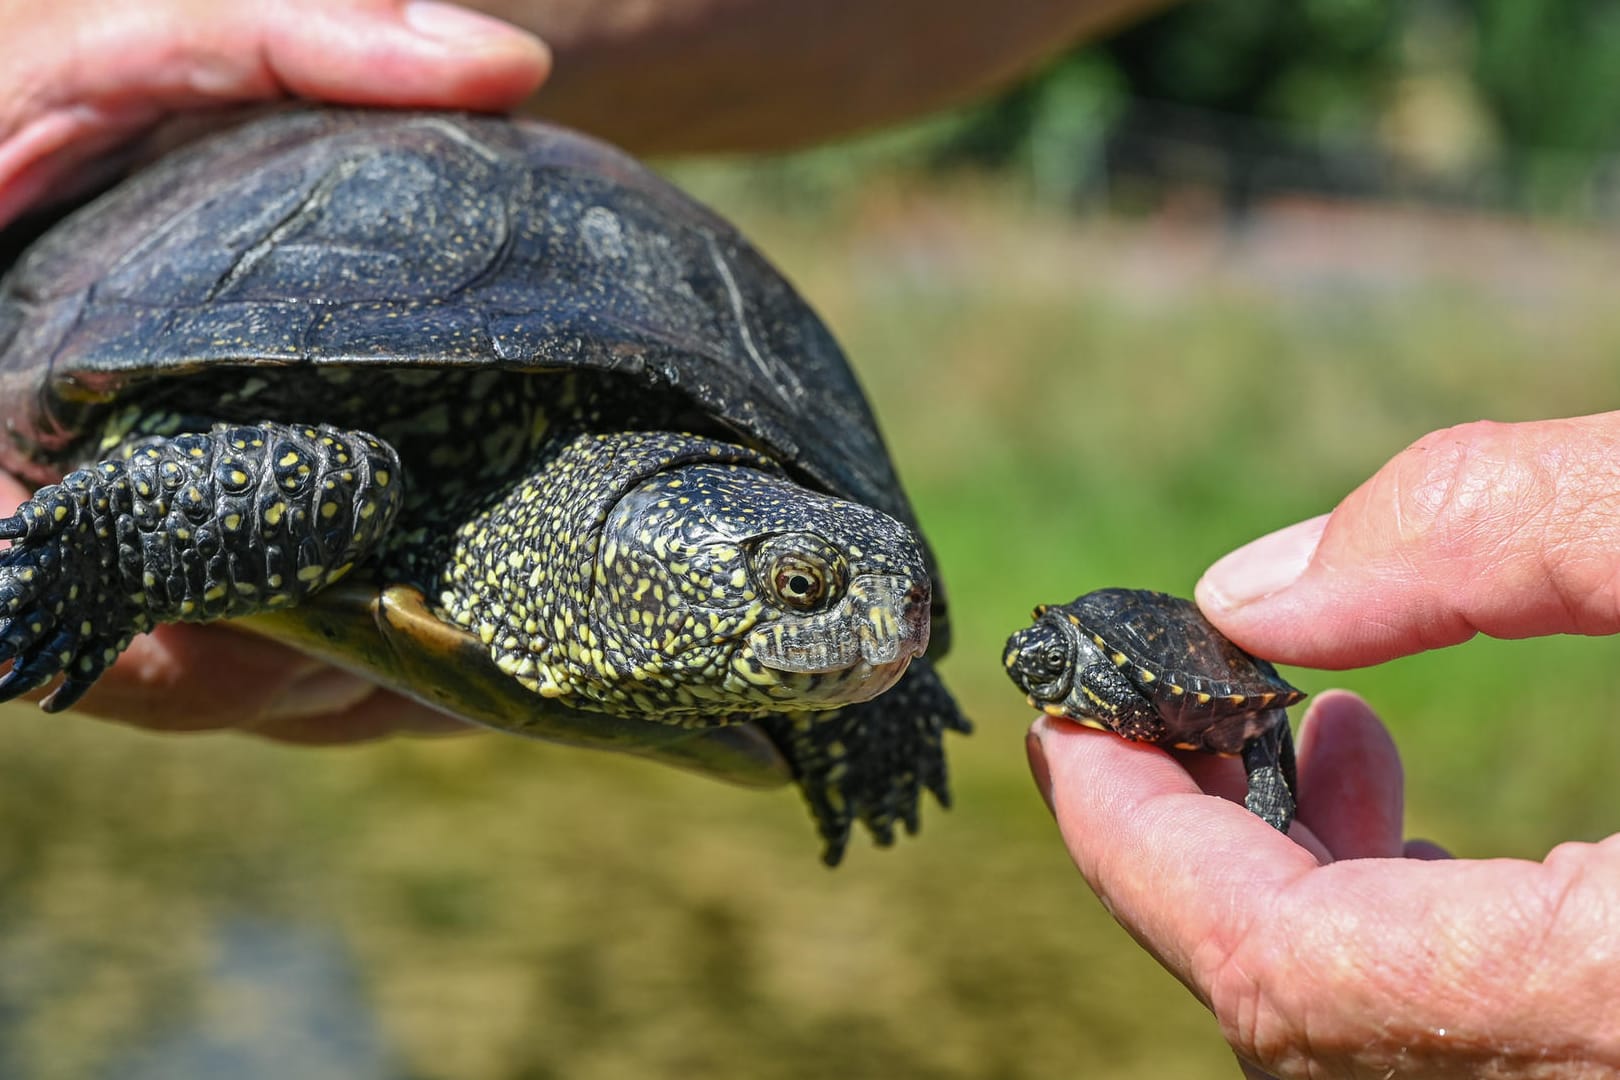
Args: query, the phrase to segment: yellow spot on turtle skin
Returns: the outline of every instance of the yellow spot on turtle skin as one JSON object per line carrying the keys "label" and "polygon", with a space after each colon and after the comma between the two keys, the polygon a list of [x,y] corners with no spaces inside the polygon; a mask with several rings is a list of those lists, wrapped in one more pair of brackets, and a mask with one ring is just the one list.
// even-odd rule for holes
{"label": "yellow spot on turtle skin", "polygon": [[228,475],[228,480],[233,486],[242,487],[247,485],[249,479],[246,473],[240,470],[232,470]]}
{"label": "yellow spot on turtle skin", "polygon": [[1151,683],[1157,680],[1157,675],[1148,669],[1142,668],[1138,668],[1137,674],[1140,681],[1144,683]]}
{"label": "yellow spot on turtle skin", "polygon": [[[1068,714],[1062,705],[1057,703],[1048,703],[1040,707],[1045,714],[1057,717],[1064,717]],[[1032,696],[1029,700],[1032,705],[1036,703]]]}
{"label": "yellow spot on turtle skin", "polygon": [[1228,702],[1234,706],[1242,706],[1247,699],[1246,695],[1240,694],[1232,694],[1227,696]]}
{"label": "yellow spot on turtle skin", "polygon": [[201,447],[191,447],[188,452],[191,457],[196,458],[202,458],[205,453],[204,449]]}
{"label": "yellow spot on turtle skin", "polygon": [[59,505],[54,508],[53,515],[53,519],[57,522],[63,521],[68,515],[68,509],[66,505]]}
{"label": "yellow spot on turtle skin", "polygon": [[1196,744],[1185,742],[1178,742],[1172,745],[1174,749],[1189,751],[1196,751],[1202,749]]}
{"label": "yellow spot on turtle skin", "polygon": [[1170,683],[1168,686],[1169,692],[1174,696],[1179,696],[1185,694],[1186,691],[1184,687],[1178,684]]}
{"label": "yellow spot on turtle skin", "polygon": [[1110,730],[1103,722],[1091,717],[1075,717],[1074,720],[1083,726],[1101,731],[1106,731]]}
{"label": "yellow spot on turtle skin", "polygon": [[390,471],[383,469],[379,469],[374,472],[373,477],[375,483],[380,489],[388,486],[391,480]]}
{"label": "yellow spot on turtle skin", "polygon": [[338,508],[337,504],[333,502],[323,502],[320,509],[320,516],[324,519],[330,520],[336,515]]}
{"label": "yellow spot on turtle skin", "polygon": [[1110,659],[1116,667],[1122,667],[1126,665],[1128,661],[1127,657],[1123,653],[1115,652],[1110,655]]}
{"label": "yellow spot on turtle skin", "polygon": [[296,575],[298,580],[306,583],[314,581],[322,577],[326,572],[326,568],[318,564],[314,564],[300,569]]}
{"label": "yellow spot on turtle skin", "polygon": [[1255,702],[1256,707],[1262,709],[1269,707],[1278,694],[1269,692],[1259,696]]}
{"label": "yellow spot on turtle skin", "polygon": [[1207,704],[1212,700],[1212,696],[1207,693],[1200,692],[1196,694],[1196,699],[1199,704]]}
{"label": "yellow spot on turtle skin", "polygon": [[1082,685],[1080,688],[1085,697],[1095,706],[1111,714],[1115,711],[1113,707],[1098,695],[1089,687]]}
{"label": "yellow spot on turtle skin", "polygon": [[221,599],[226,595],[227,589],[223,584],[218,584],[207,589],[202,597],[206,601],[217,601]]}
{"label": "yellow spot on turtle skin", "polygon": [[267,525],[276,526],[280,524],[288,508],[287,504],[279,501],[272,504],[265,509],[263,516],[264,521]]}
{"label": "yellow spot on turtle skin", "polygon": [[299,463],[301,459],[299,454],[295,451],[288,451],[282,458],[278,460],[277,465],[284,467],[289,467]]}
{"label": "yellow spot on turtle skin", "polygon": [[179,606],[179,611],[182,616],[190,615],[196,611],[196,603],[190,599],[184,599]]}
{"label": "yellow spot on turtle skin", "polygon": [[268,586],[273,589],[278,589],[282,587],[284,579],[282,575],[278,574],[271,574],[267,580]]}
{"label": "yellow spot on turtle skin", "polygon": [[235,531],[239,529],[242,523],[242,516],[238,513],[230,513],[223,520],[223,525],[227,531]]}
{"label": "yellow spot on turtle skin", "polygon": [[374,514],[376,510],[376,505],[369,500],[362,503],[357,516],[362,520],[370,519]]}

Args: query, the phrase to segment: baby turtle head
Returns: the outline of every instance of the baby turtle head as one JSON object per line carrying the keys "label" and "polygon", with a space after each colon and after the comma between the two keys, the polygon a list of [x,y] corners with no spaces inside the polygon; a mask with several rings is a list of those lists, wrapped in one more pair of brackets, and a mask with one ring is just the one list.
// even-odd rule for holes
{"label": "baby turtle head", "polygon": [[1035,623],[1010,635],[1004,653],[1004,664],[1009,676],[1026,695],[1033,706],[1041,708],[1063,702],[1071,695],[1077,663],[1078,638],[1064,618],[1047,615],[1048,608],[1042,607],[1035,611]]}
{"label": "baby turtle head", "polygon": [[930,581],[920,542],[907,526],[874,509],[814,492],[777,475],[743,465],[703,463],[666,470],[639,484],[618,502],[604,524],[591,616],[596,635],[626,656],[632,692],[655,699],[662,711],[701,713],[817,710],[866,700],[893,686],[912,659],[925,651],[929,638]]}

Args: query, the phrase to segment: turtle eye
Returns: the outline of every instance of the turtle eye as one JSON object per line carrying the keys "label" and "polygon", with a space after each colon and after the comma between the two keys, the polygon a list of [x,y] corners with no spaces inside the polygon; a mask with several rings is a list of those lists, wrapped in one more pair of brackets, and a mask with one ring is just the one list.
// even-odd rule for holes
{"label": "turtle eye", "polygon": [[828,585],[826,568],[807,558],[795,555],[784,555],[776,559],[771,569],[771,582],[776,598],[791,607],[801,610],[810,610],[817,606],[826,594]]}
{"label": "turtle eye", "polygon": [[807,612],[824,608],[837,599],[844,586],[845,566],[840,553],[823,538],[809,533],[778,534],[765,540],[753,553],[753,576],[762,592],[775,604],[792,611]]}

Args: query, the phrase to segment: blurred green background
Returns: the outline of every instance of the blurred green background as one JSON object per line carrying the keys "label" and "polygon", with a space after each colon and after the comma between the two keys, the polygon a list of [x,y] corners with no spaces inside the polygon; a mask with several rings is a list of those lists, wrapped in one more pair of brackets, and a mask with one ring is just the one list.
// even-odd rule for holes
{"label": "blurred green background", "polygon": [[[1408,442],[1437,427],[1483,417],[1510,420],[1596,412],[1620,401],[1614,243],[1602,193],[1617,106],[1613,84],[1589,89],[1620,29],[1610,6],[1570,3],[1211,2],[1073,55],[997,101],[877,138],[779,160],[677,167],[675,177],[734,217],[795,279],[843,340],[865,381],[951,585],[958,647],[944,669],[980,730],[952,744],[956,810],[927,809],[923,836],[883,853],[857,842],[841,870],[827,872],[796,796],[740,791],[641,763],[490,736],[323,751],[283,749],[243,737],[155,736],[11,706],[0,734],[0,1077],[355,1077],[487,1080],[645,1076],[951,1078],[1233,1076],[1234,1067],[1209,1017],[1111,922],[1068,863],[1022,764],[1027,709],[999,671],[999,645],[1033,605],[1110,583],[1187,591],[1211,560],[1260,533],[1322,511]],[[1467,855],[1539,856],[1560,839],[1597,839],[1620,825],[1620,727],[1613,723],[1615,642],[1562,638],[1472,644],[1359,672],[1288,672],[1305,689],[1358,689],[1390,719],[1407,765],[1411,829]]]}

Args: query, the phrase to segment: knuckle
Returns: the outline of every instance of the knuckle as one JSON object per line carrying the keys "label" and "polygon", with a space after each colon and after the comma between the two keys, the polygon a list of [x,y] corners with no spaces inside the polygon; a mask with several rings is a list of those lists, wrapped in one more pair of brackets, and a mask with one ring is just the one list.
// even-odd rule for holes
{"label": "knuckle", "polygon": [[1544,624],[1586,631],[1613,626],[1620,617],[1620,459],[1607,437],[1582,421],[1548,421],[1526,424],[1473,421],[1425,435],[1393,459],[1372,482],[1373,513],[1391,515],[1390,545],[1413,575],[1446,593],[1476,628],[1493,630],[1501,597],[1513,597],[1521,609],[1512,621],[1520,631]]}
{"label": "knuckle", "polygon": [[1477,420],[1428,434],[1401,453],[1381,472],[1379,478],[1392,505],[1399,539],[1454,547],[1482,539],[1488,530],[1514,530],[1512,515],[1534,499],[1539,482],[1527,464],[1512,453],[1510,426]]}

